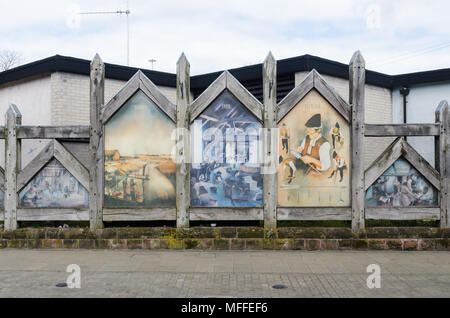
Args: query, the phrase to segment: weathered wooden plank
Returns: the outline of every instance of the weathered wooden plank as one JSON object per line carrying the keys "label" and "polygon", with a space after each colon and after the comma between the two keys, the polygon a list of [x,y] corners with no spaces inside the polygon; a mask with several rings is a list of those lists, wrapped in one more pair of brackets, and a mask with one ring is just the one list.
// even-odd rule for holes
{"label": "weathered wooden plank", "polygon": [[5,154],[5,179],[6,189],[4,197],[4,205],[5,209],[4,218],[4,228],[8,231],[15,230],[17,227],[17,214],[18,196],[16,191],[17,185],[17,173],[21,167],[21,161],[20,163],[21,153],[20,140],[17,139],[17,126],[21,124],[22,117],[19,110],[15,105],[11,104],[8,109],[6,115],[6,131]]}
{"label": "weathered wooden plank", "polygon": [[17,217],[18,221],[89,221],[89,210],[87,209],[55,208],[29,208],[25,209],[19,208],[17,212]]}
{"label": "weathered wooden plank", "polygon": [[263,208],[190,208],[190,221],[238,221],[264,220]]}
{"label": "weathered wooden plank", "polygon": [[147,78],[143,72],[139,71],[138,72],[140,79],[140,83],[139,87],[151,100],[155,102],[155,103],[163,112],[167,114],[170,119],[174,122],[176,122],[176,107],[165,95],[151,80]]}
{"label": "weathered wooden plank", "polygon": [[190,137],[189,130],[190,126],[189,111],[190,81],[190,66],[183,52],[177,63],[177,104],[176,108],[177,112],[176,117],[177,130],[176,135],[176,185],[177,227],[183,228],[189,226],[190,187]]}
{"label": "weathered wooden plank", "polygon": [[88,139],[89,137],[90,126],[86,125],[79,125],[75,126],[18,126],[18,139],[54,139],[58,138],[69,139]]}
{"label": "weathered wooden plank", "polygon": [[226,86],[229,91],[261,122],[263,121],[263,107],[261,103],[230,73],[226,70]]}
{"label": "weathered wooden plank", "polygon": [[103,211],[103,220],[106,221],[164,221],[174,221],[177,219],[177,215],[176,208],[148,208],[126,209],[111,209],[105,208]]}
{"label": "weathered wooden plank", "polygon": [[277,97],[277,63],[271,52],[270,52],[265,61],[263,67],[263,90],[264,112],[264,125],[265,131],[264,154],[262,171],[263,175],[263,192],[264,214],[264,227],[267,229],[273,229],[277,227],[277,214],[278,186],[277,170],[278,166],[277,156],[278,150],[277,107],[276,109]]}
{"label": "weathered wooden plank", "polygon": [[283,208],[279,207],[277,213],[277,217],[278,221],[314,221],[335,220],[348,221],[352,220],[352,208],[338,208],[340,207],[332,208]]}
{"label": "weathered wooden plank", "polygon": [[[141,81],[139,70],[110,101],[103,108],[104,102],[104,96],[101,104],[102,108],[101,112],[99,115],[102,122],[106,124],[108,120],[112,117],[121,106],[139,90]],[[96,74],[103,69],[104,71],[104,65],[100,58],[101,65],[95,59],[98,55],[96,56],[91,64],[91,75],[95,75],[99,76],[102,74]],[[101,82],[101,78],[97,78],[97,80],[93,88],[96,88]],[[96,63],[98,67],[93,67],[92,63]],[[91,82],[96,80],[91,78]]]}
{"label": "weathered wooden plank", "polygon": [[385,137],[408,136],[438,136],[440,132],[440,124],[365,124],[365,137]]}
{"label": "weathered wooden plank", "polygon": [[[90,229],[95,230],[103,227],[103,217],[102,213],[103,209],[104,185],[104,128],[101,115],[104,102],[105,66],[97,53],[90,66],[90,148],[90,160],[89,169],[90,173],[89,192],[89,209]],[[125,96],[130,96],[130,90],[137,90],[139,85],[139,75],[135,75],[131,81],[136,84],[134,88],[129,88],[134,85],[127,86],[119,92],[108,107],[109,110],[106,116],[107,119],[114,113],[113,109],[117,109],[126,101]]]}
{"label": "weathered wooden plank", "polygon": [[32,161],[23,169],[18,173],[17,178],[17,192],[20,192],[33,178],[54,156],[54,144],[53,140],[48,143]]}
{"label": "weathered wooden plank", "polygon": [[190,119],[191,123],[213,102],[216,97],[226,89],[227,85],[226,73],[224,72],[199,96],[193,101],[190,107]]}
{"label": "weathered wooden plank", "polygon": [[278,111],[277,118],[279,122],[286,116],[293,107],[295,107],[302,98],[313,89],[314,85],[314,73],[311,71],[300,84],[295,87],[291,92],[282,99],[278,105]]}
{"label": "weathered wooden plank", "polygon": [[320,74],[315,70],[313,70],[314,80],[314,87],[336,110],[348,123],[351,116],[350,111],[351,113],[350,105],[336,92],[334,88],[330,86]]}
{"label": "weathered wooden plank", "polygon": [[59,140],[59,142],[81,162],[85,167],[89,167],[89,159],[90,161],[89,154],[89,140],[86,142],[73,141],[69,140],[70,141],[65,141]]}
{"label": "weathered wooden plank", "polygon": [[440,220],[440,208],[416,207],[407,207],[403,208],[397,207],[389,207],[385,208],[373,207],[366,207],[365,211],[366,219],[381,220]]}
{"label": "weathered wooden plank", "polygon": [[351,168],[352,202],[352,231],[357,232],[365,227],[364,207],[365,203],[365,183],[364,160],[364,142],[365,120],[365,62],[360,52],[356,51],[349,64],[349,101],[352,107],[351,120],[351,127],[352,131],[351,142]]}
{"label": "weathered wooden plank", "polygon": [[57,160],[74,176],[76,180],[82,184],[85,189],[89,189],[89,173],[88,169],[81,164],[65,147],[58,142],[59,141],[54,140],[54,155]]}
{"label": "weathered wooden plank", "polygon": [[440,134],[436,143],[437,146],[435,151],[437,156],[436,161],[436,167],[440,173],[441,190],[440,191],[440,215],[441,217],[440,228],[450,228],[450,200],[448,196],[449,195],[450,171],[450,108],[447,101],[442,101],[435,112],[436,120],[440,125]]}
{"label": "weathered wooden plank", "polygon": [[412,166],[418,170],[418,172],[422,174],[437,190],[441,190],[441,184],[439,172],[430,165],[427,160],[422,157],[411,145],[409,145],[407,141],[403,140],[401,141],[402,147],[402,154],[404,158],[410,162]]}
{"label": "weathered wooden plank", "polygon": [[402,155],[402,151],[403,147],[401,138],[398,138],[393,142],[388,147],[368,168],[365,172],[365,183],[364,190],[367,190],[395,161]]}

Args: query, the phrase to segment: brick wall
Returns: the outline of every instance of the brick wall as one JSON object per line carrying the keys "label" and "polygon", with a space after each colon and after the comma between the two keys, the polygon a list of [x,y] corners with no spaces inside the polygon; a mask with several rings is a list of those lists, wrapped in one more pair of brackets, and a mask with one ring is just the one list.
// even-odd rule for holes
{"label": "brick wall", "polygon": [[[54,125],[68,125],[89,124],[89,77],[84,75],[80,75],[68,73],[56,72],[51,75],[51,123]],[[121,89],[126,82],[112,79],[106,79],[105,84],[105,104]],[[159,87],[161,91],[165,94],[168,99],[175,103],[176,99],[176,89],[169,87]]]}
{"label": "brick wall", "polygon": [[[365,100],[365,119],[366,123],[392,123],[392,101],[391,90],[371,85],[366,85]],[[364,163],[366,168],[377,158],[392,141],[392,138],[388,137],[389,138],[365,138],[365,150]],[[349,98],[349,81],[347,80],[326,75],[322,75],[327,82],[348,102]],[[295,78],[295,84],[298,85],[306,76],[310,72],[297,72]]]}

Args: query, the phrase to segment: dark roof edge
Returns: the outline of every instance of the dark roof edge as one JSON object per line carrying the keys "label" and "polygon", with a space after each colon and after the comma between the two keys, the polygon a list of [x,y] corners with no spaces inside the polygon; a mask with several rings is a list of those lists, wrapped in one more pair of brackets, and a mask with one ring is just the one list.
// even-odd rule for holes
{"label": "dark roof edge", "polygon": [[[90,61],[88,60],[65,56],[56,55],[24,65],[0,73],[0,85],[45,73],[60,72],[66,72],[84,75],[90,75]],[[348,79],[348,65],[338,62],[311,55],[304,55],[280,60],[277,67],[278,71],[277,77],[280,79],[288,77],[292,77],[293,73],[316,69],[319,73],[344,79]],[[388,88],[438,82],[450,81],[450,68],[396,75],[389,75],[369,70],[366,71],[366,83],[372,85]],[[262,78],[262,63],[238,68],[228,70],[241,82],[260,82]],[[128,81],[140,68],[125,66],[114,64],[105,63],[107,78]],[[176,86],[176,75],[171,73],[141,69],[143,73],[151,79],[156,85],[174,87]],[[215,72],[191,77],[191,89],[204,89],[214,81],[222,72]]]}
{"label": "dark roof edge", "polygon": [[[305,71],[308,72],[316,69],[319,73],[345,79],[348,79],[349,74],[348,65],[343,63],[338,62],[311,55],[301,55],[303,56],[294,57],[277,61],[277,77],[282,78],[290,75],[293,73]],[[256,81],[262,79],[262,64],[257,64],[253,65],[227,70],[242,81],[251,78]],[[366,70],[366,82],[369,84],[387,88],[391,88],[392,84],[392,76],[377,72]],[[223,72],[213,72],[213,73],[198,75],[192,77],[191,87],[195,88],[209,85],[209,84]],[[254,76],[249,76],[250,73]]]}
{"label": "dark roof edge", "polygon": [[450,82],[450,68],[446,68],[444,69],[440,69],[436,70],[426,71],[410,73],[395,75],[393,77],[393,81],[392,88],[395,88],[404,86],[408,87],[408,86],[424,84],[429,83],[446,82]]}
{"label": "dark roof edge", "polygon": [[[60,72],[65,72],[83,75],[90,75],[90,65],[91,61],[82,59],[58,55],[47,58],[23,65],[17,67],[0,73],[0,85],[45,73]],[[105,63],[105,75],[107,78],[127,81],[140,69],[136,68],[114,64]],[[156,71],[141,69],[143,73],[153,81],[156,85],[174,87],[176,83],[176,75],[174,74]]]}

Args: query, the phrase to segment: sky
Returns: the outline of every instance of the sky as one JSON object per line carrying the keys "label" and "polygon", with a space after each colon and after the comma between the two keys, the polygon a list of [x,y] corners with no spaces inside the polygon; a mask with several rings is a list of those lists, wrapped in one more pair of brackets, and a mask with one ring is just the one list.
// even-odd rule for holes
{"label": "sky", "polygon": [[[155,59],[154,70],[175,73],[177,60],[183,51],[191,64],[191,75],[200,74],[260,63],[271,50],[277,60],[307,54],[314,55],[344,63],[348,63],[354,51],[361,50],[368,69],[389,74],[395,74],[444,68],[450,68],[450,1],[444,0],[423,1],[417,0],[319,0],[167,0],[161,1],[129,0],[130,44],[130,66],[151,69],[150,59]],[[126,15],[110,14],[95,15],[77,14],[85,12],[127,10],[127,0],[48,0],[32,1],[16,0],[12,1],[0,0],[0,50],[13,50],[19,52],[22,64],[48,57],[57,54],[87,59],[92,59],[97,52],[105,62],[127,65],[127,28]]]}

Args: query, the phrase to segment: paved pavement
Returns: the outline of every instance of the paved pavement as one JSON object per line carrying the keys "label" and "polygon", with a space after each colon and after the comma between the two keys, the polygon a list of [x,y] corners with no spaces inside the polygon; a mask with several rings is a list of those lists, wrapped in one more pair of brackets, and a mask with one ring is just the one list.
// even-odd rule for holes
{"label": "paved pavement", "polygon": [[[106,250],[25,250],[0,249],[0,297],[450,297],[450,252],[345,251],[180,251]],[[55,286],[59,283],[65,282],[68,275],[65,267],[70,264],[78,264],[81,268],[81,289]],[[368,275],[366,271],[368,264],[378,264],[381,268],[381,289],[368,289],[366,283]],[[286,285],[287,289],[273,289],[274,284]]]}

